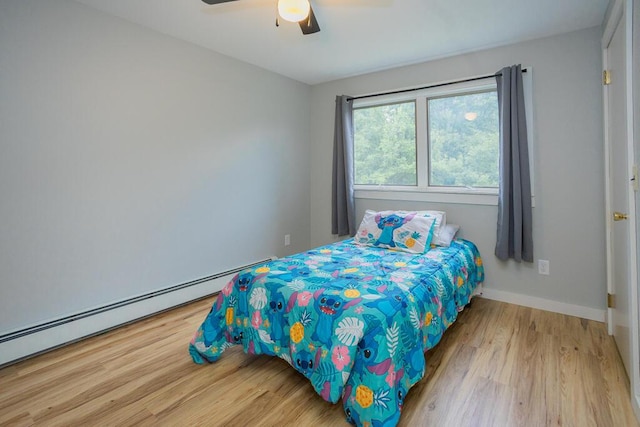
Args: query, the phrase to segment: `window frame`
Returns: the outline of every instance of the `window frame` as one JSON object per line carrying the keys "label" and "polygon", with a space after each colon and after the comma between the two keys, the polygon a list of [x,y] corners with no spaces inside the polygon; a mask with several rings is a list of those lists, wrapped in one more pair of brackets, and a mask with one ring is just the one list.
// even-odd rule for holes
{"label": "window frame", "polygon": [[[498,189],[485,187],[479,188],[429,186],[429,144],[427,132],[427,99],[445,96],[459,95],[496,90],[497,84],[493,77],[480,80],[448,84],[444,82],[435,84],[430,88],[401,93],[383,95],[354,100],[353,109],[411,101],[415,101],[416,123],[416,156],[417,186],[399,186],[354,184],[355,199],[369,199],[407,201],[493,205],[498,205]],[[534,170],[533,165],[534,129],[532,98],[532,72],[531,67],[525,67],[527,73],[523,73],[523,79],[529,148],[532,195],[532,201],[534,204]]]}

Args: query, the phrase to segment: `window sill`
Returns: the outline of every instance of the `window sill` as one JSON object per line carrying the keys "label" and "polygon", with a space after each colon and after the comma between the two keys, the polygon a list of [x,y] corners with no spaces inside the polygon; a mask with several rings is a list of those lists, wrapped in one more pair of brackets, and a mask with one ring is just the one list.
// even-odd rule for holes
{"label": "window sill", "polygon": [[[353,196],[357,199],[373,199],[382,200],[409,201],[428,202],[458,204],[494,206],[498,206],[498,197],[497,193],[493,193],[480,191],[475,192],[467,191],[456,192],[448,191],[427,191],[422,189],[400,188],[397,187],[393,188],[356,188]],[[536,208],[535,195],[531,195],[532,208]]]}
{"label": "window sill", "polygon": [[394,200],[399,201],[414,201],[444,203],[497,206],[498,202],[498,195],[494,193],[482,192],[447,192],[427,191],[416,189],[355,189],[355,199],[362,199]]}

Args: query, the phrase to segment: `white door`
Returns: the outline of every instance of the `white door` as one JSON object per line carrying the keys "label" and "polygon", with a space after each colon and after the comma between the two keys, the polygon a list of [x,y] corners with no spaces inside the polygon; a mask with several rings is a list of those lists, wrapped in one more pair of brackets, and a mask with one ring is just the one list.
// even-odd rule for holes
{"label": "white door", "polygon": [[610,311],[614,337],[629,377],[633,376],[631,346],[632,315],[631,304],[632,294],[630,284],[630,221],[624,217],[629,214],[629,195],[630,177],[627,140],[627,109],[625,47],[625,17],[619,21],[607,50],[607,68],[610,72],[611,82],[607,88],[607,118],[608,124],[610,193],[609,206],[609,223],[611,260],[610,265],[610,293],[615,294],[615,308]]}

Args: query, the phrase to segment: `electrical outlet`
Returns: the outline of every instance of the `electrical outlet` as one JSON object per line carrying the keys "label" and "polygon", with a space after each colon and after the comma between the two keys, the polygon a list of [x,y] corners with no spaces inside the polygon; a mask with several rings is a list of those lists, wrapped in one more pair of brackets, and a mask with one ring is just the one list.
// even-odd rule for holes
{"label": "electrical outlet", "polygon": [[538,270],[539,274],[544,275],[549,275],[550,273],[550,264],[549,260],[538,259]]}
{"label": "electrical outlet", "polygon": [[285,246],[289,246],[290,244],[290,234],[286,234],[284,237],[284,244]]}

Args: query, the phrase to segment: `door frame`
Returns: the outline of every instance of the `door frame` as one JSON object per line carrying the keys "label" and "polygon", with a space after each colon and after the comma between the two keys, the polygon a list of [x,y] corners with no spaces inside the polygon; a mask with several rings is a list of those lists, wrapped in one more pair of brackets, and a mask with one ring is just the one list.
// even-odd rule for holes
{"label": "door frame", "polygon": [[[628,214],[630,234],[629,239],[629,295],[631,296],[629,318],[631,358],[631,372],[629,372],[631,401],[636,417],[640,420],[640,322],[638,306],[639,299],[638,265],[640,261],[638,257],[635,203],[637,195],[630,184],[628,189],[629,210]],[[635,161],[634,150],[634,135],[633,64],[633,0],[615,0],[605,23],[602,39],[602,56],[603,70],[608,70],[608,47],[620,20],[625,20],[625,54],[626,82],[625,80],[627,127],[627,167],[630,172]],[[611,143],[608,132],[609,122],[608,95],[608,86],[603,84],[603,90],[605,185],[605,204],[607,284],[607,292],[613,292],[613,275],[612,218],[613,212],[611,192]],[[607,325],[609,334],[613,335],[614,325],[612,308],[607,308]]]}

